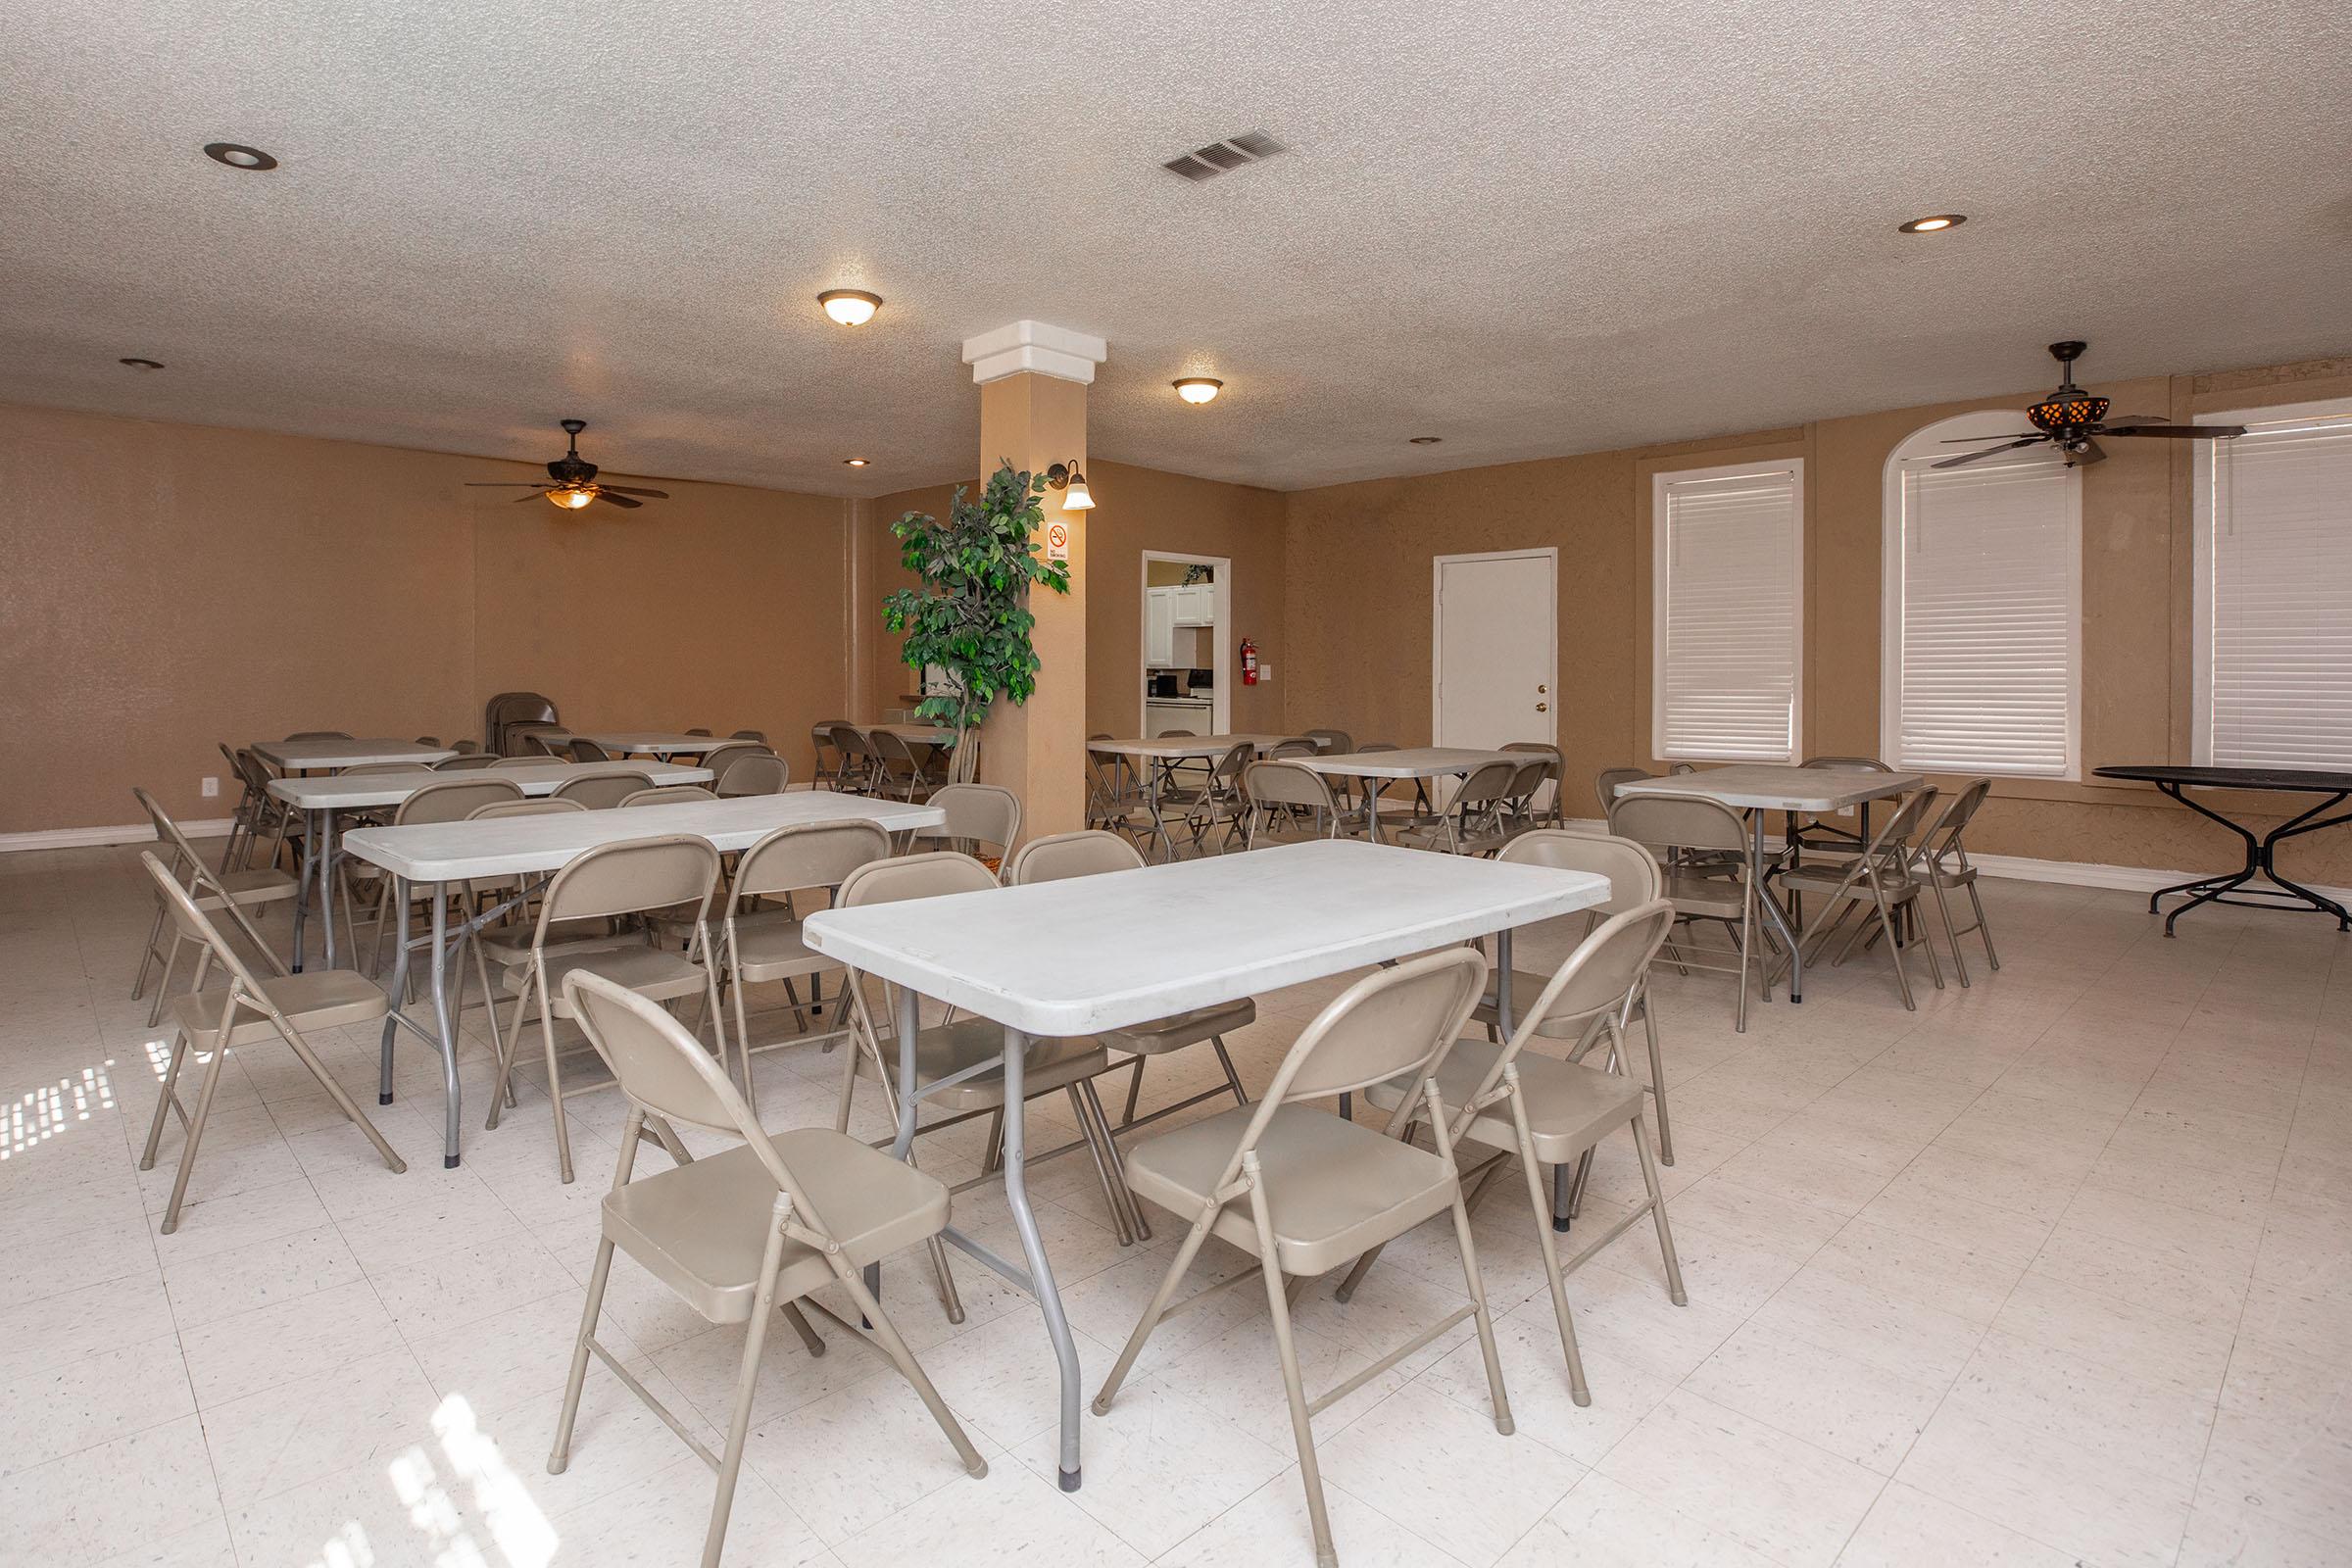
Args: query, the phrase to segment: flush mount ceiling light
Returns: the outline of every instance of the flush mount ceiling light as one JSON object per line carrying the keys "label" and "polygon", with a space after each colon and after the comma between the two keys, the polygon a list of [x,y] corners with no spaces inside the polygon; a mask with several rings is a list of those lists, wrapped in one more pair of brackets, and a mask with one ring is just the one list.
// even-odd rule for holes
{"label": "flush mount ceiling light", "polygon": [[1074,461],[1069,464],[1054,464],[1047,471],[1048,486],[1064,492],[1062,506],[1065,511],[1091,510],[1096,507],[1083,476]]}
{"label": "flush mount ceiling light", "polygon": [[1916,219],[1898,225],[1898,231],[1904,233],[1933,233],[1955,227],[1967,220],[1965,215],[1955,214],[1938,214]]}
{"label": "flush mount ceiling light", "polygon": [[816,299],[828,317],[837,323],[846,326],[859,326],[871,320],[883,302],[879,296],[867,291],[852,289],[833,289],[820,292]]}
{"label": "flush mount ceiling light", "polygon": [[131,357],[119,360],[119,364],[130,368],[146,370],[159,370],[165,368],[164,363],[145,358]]}
{"label": "flush mount ceiling light", "polygon": [[844,460],[845,465],[854,467],[862,467],[868,466],[869,460],[859,457],[854,457]]}
{"label": "flush mount ceiling light", "polygon": [[1410,444],[1429,446],[1441,443],[1442,437],[1424,435],[1409,438]]}
{"label": "flush mount ceiling light", "polygon": [[248,172],[266,172],[279,168],[276,158],[257,148],[240,144],[217,142],[204,145],[202,150],[206,156],[227,167]]}
{"label": "flush mount ceiling light", "polygon": [[1175,380],[1172,385],[1182,399],[1189,404],[1203,405],[1213,401],[1221,390],[1222,380],[1203,376],[1189,376]]}

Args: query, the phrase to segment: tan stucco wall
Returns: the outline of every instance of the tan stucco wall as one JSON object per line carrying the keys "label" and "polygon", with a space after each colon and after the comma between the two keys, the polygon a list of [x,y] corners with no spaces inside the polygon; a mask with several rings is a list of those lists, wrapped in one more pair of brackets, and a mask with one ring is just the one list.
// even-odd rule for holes
{"label": "tan stucco wall", "polygon": [[[1841,417],[1788,430],[1292,492],[1286,499],[1287,727],[1332,724],[1364,739],[1425,744],[1430,734],[1432,557],[1553,544],[1559,547],[1560,739],[1576,808],[1594,813],[1586,783],[1601,766],[1649,763],[1649,479],[1656,470],[1800,455],[1807,461],[1804,753],[1879,753],[1882,492],[1885,464],[1896,444],[1930,421],[1975,409],[2018,410],[2041,389],[2029,387],[1998,398]],[[2191,453],[2186,443],[2116,439],[2108,462],[2083,469],[2082,743],[2084,765],[2186,760],[2189,756]],[[2143,787],[2086,782],[2002,781],[1971,838],[1980,853],[2194,870],[2235,867],[2236,840]],[[2352,361],[2329,362],[2098,385],[2119,410],[2187,418],[2220,411],[2352,395]],[[2352,885],[2352,832],[2296,842],[2282,863],[2309,880]],[[2218,803],[2276,814],[2279,796]]]}
{"label": "tan stucco wall", "polygon": [[129,788],[143,783],[177,816],[223,815],[236,791],[203,800],[199,778],[227,772],[217,747],[314,728],[406,737],[478,735],[483,699],[507,687],[546,691],[574,724],[764,728],[806,774],[808,723],[838,710],[845,694],[843,567],[847,502],[662,479],[672,498],[630,513],[513,505],[510,492],[465,490],[466,480],[538,477],[527,466],[350,443],[0,405],[0,752],[10,783],[0,794],[0,833],[137,821]]}

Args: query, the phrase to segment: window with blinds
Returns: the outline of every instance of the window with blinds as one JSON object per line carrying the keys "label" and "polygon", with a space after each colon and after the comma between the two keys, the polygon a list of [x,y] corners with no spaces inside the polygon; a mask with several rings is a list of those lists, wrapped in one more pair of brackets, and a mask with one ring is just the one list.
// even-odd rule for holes
{"label": "window with blinds", "polygon": [[1801,606],[1801,462],[1789,461],[1659,474],[1653,478],[1653,756],[1662,759],[1765,761],[1791,761],[1798,734]]}
{"label": "window with blinds", "polygon": [[2196,445],[2196,762],[2208,765],[2352,768],[2352,401],[2209,416],[2200,421],[2246,424],[2246,436]]}
{"label": "window with blinds", "polygon": [[1931,466],[1954,449],[1938,441],[1929,452],[1902,457],[1887,536],[1885,591],[1884,757],[1898,767],[1983,774],[2067,778],[2078,774],[2080,633],[2079,477],[2048,451],[1938,471]]}

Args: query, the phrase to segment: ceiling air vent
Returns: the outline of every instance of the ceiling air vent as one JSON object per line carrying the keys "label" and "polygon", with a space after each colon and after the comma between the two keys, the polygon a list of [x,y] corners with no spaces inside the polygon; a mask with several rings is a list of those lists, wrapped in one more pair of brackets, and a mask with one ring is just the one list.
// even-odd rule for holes
{"label": "ceiling air vent", "polygon": [[1273,156],[1284,151],[1284,146],[1262,130],[1254,130],[1204,146],[1166,162],[1162,167],[1190,180],[1204,181],[1230,171]]}

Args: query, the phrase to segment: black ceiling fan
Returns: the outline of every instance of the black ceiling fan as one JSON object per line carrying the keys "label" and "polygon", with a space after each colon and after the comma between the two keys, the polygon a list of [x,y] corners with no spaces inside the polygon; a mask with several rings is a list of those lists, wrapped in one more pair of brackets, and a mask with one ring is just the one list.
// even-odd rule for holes
{"label": "black ceiling fan", "polygon": [[516,499],[523,502],[542,496],[555,505],[571,511],[600,500],[624,509],[638,509],[643,501],[632,498],[669,499],[665,491],[597,483],[598,466],[580,458],[576,446],[578,434],[586,428],[586,421],[568,417],[560,422],[571,441],[565,456],[545,466],[554,483],[522,482],[468,482],[468,487],[526,488],[535,493]]}
{"label": "black ceiling fan", "polygon": [[2088,394],[2072,382],[2072,364],[2087,347],[2082,340],[2049,344],[2048,351],[2062,366],[2062,383],[2056,390],[2025,411],[2025,417],[2035,427],[2034,432],[2012,436],[1954,438],[1959,441],[1995,442],[1984,449],[1936,462],[1930,466],[1940,469],[1960,466],[1992,455],[2041,443],[2053,443],[2064,455],[2067,467],[2102,462],[2107,455],[2094,438],[2109,436],[2221,439],[2244,434],[2244,426],[2175,424],[2151,416],[2124,416],[2112,423],[2105,422],[2111,400]]}

